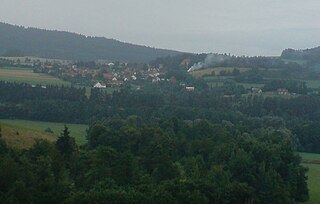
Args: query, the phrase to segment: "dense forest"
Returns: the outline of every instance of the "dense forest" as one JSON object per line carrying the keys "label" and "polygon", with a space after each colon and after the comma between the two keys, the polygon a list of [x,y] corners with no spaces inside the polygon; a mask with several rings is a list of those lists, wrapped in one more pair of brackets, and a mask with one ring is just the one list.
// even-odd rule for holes
{"label": "dense forest", "polygon": [[320,61],[319,59],[320,55],[320,47],[316,47],[314,48],[302,50],[287,49],[282,52],[281,57],[288,59],[299,60],[307,60],[311,61],[318,62]]}
{"label": "dense forest", "polygon": [[[319,110],[320,100],[317,95],[303,95],[291,98],[271,97],[265,97],[257,95],[250,95],[243,97],[244,88],[232,82],[227,82],[221,87],[215,87],[209,88],[205,82],[191,78],[189,84],[196,85],[197,90],[189,92],[179,85],[170,83],[150,84],[139,91],[134,90],[129,86],[123,88],[119,91],[110,94],[98,89],[92,89],[90,98],[85,97],[85,90],[81,88],[48,86],[44,89],[40,86],[34,87],[24,84],[0,82],[0,110],[2,118],[22,119],[61,122],[82,123],[89,123],[106,118],[115,117],[126,118],[132,115],[136,115],[144,121],[155,121],[170,118],[178,118],[185,121],[194,121],[198,119],[203,119],[215,123],[227,123],[231,125],[244,125],[250,131],[256,128],[284,128],[290,130],[300,140],[297,144],[300,151],[320,153],[320,149],[317,145],[320,141],[320,136],[314,133],[314,128],[320,120],[320,114]],[[267,84],[265,89],[273,87]],[[289,83],[294,87],[299,88],[293,83]],[[225,97],[227,93],[233,97]]]}
{"label": "dense forest", "polygon": [[254,56],[238,56],[227,54],[191,54],[185,53],[187,54],[182,54],[171,56],[161,57],[151,61],[151,64],[157,65],[158,64],[162,64],[169,69],[177,69],[181,68],[181,62],[184,59],[190,59],[190,65],[184,67],[190,67],[190,66],[199,62],[204,62],[202,66],[198,68],[226,67],[236,67],[259,68],[263,68],[268,69],[277,68],[301,68],[301,65],[295,62],[286,63],[282,58],[276,57]]}
{"label": "dense forest", "polygon": [[318,72],[320,71],[320,47],[316,47],[314,48],[302,50],[287,49],[282,52],[281,57],[287,59],[295,61],[301,63],[299,64],[304,64],[309,67]]}
{"label": "dense forest", "polygon": [[294,135],[282,128],[258,128],[251,132],[243,125],[232,126],[228,123],[222,124],[215,124],[205,120],[199,120],[192,122],[183,121],[176,118],[153,121],[146,121],[136,116],[131,116],[124,119],[117,117],[92,123],[87,133],[88,144],[78,147],[66,126],[61,135],[54,144],[39,139],[30,150],[19,151],[8,148],[0,137],[0,203],[154,203],[266,203],[293,203],[297,201],[304,201],[308,199],[308,192],[305,174],[307,170],[300,165],[301,159],[295,152],[296,146]]}
{"label": "dense forest", "polygon": [[169,50],[152,48],[150,47],[135,45],[101,37],[90,37],[68,32],[44,30],[35,28],[27,28],[19,26],[15,26],[8,24],[0,23],[0,55],[9,56],[32,56],[57,59],[80,60],[84,61],[89,60],[97,60],[101,59],[113,61],[136,62],[147,62],[158,57],[161,57],[178,54],[180,52]]}

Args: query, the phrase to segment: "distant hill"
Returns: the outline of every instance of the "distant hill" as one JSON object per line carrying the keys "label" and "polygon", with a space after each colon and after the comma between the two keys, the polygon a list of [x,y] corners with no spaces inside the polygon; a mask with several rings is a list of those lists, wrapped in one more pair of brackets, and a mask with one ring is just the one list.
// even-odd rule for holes
{"label": "distant hill", "polygon": [[106,60],[132,62],[148,62],[156,58],[171,55],[179,54],[181,52],[163,49],[159,49],[127,43],[124,43],[113,39],[109,39],[102,37],[89,37],[79,34],[62,31],[55,31],[32,28],[27,28],[20,26],[16,26],[4,23],[0,23],[0,55],[5,56],[34,56],[39,57],[60,59],[79,60],[85,61],[102,59]]}
{"label": "distant hill", "polygon": [[312,49],[299,50],[291,49],[287,49],[282,52],[281,57],[285,59],[298,60],[305,60],[311,62],[320,62],[320,45],[319,47],[311,48]]}

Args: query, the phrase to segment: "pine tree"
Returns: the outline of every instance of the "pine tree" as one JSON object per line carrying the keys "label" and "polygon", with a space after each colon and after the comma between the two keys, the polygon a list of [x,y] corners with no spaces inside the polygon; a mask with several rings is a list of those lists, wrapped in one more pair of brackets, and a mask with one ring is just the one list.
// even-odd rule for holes
{"label": "pine tree", "polygon": [[60,137],[58,139],[56,143],[56,146],[59,151],[63,156],[67,156],[68,157],[70,156],[76,151],[77,147],[74,138],[70,136],[70,132],[67,126],[65,124],[64,128],[63,132],[62,132]]}

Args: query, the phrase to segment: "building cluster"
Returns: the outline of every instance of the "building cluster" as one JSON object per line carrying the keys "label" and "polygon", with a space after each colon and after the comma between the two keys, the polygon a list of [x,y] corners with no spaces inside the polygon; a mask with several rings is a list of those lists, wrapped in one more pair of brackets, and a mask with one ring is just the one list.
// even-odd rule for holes
{"label": "building cluster", "polygon": [[155,83],[166,80],[164,74],[160,67],[152,67],[148,64],[134,64],[130,65],[127,63],[111,63],[97,64],[93,67],[89,67],[82,65],[73,64],[61,65],[53,65],[46,63],[48,64],[42,64],[34,68],[34,72],[41,73],[47,73],[66,80],[71,79],[78,79],[78,81],[88,80],[92,82],[92,84],[99,82],[108,86],[114,87],[123,85],[125,82],[141,80],[148,81]]}
{"label": "building cluster", "polygon": [[[146,82],[152,83],[167,82],[176,85],[177,81],[175,77],[167,77],[165,71],[164,65],[162,64],[153,65],[149,64],[129,63],[112,62],[108,61],[86,62],[58,61],[47,61],[35,60],[31,61],[30,59],[26,58],[24,63],[29,63],[28,66],[33,68],[34,73],[44,73],[81,85],[90,86],[96,88],[119,87],[126,83],[135,82],[135,80],[137,85]],[[180,84],[186,91],[191,92],[195,91],[195,87],[181,83]],[[190,64],[190,59],[185,59],[182,64],[186,66]],[[22,61],[16,63],[21,63]]]}

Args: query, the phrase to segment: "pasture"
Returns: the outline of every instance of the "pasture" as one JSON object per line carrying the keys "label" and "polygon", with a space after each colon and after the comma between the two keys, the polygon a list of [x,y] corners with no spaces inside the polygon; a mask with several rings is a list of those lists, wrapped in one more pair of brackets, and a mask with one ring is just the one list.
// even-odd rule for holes
{"label": "pasture", "polygon": [[25,56],[23,57],[1,57],[1,58],[16,62],[21,61],[19,62],[24,62],[27,60],[25,59],[32,61],[30,62],[35,62],[37,61],[43,63],[48,62],[52,63],[56,63],[67,64],[71,62],[70,60],[55,59],[45,58],[29,56]]}
{"label": "pasture", "polygon": [[306,84],[308,88],[320,88],[320,80],[305,80]]}
{"label": "pasture", "polygon": [[71,85],[71,83],[62,80],[46,74],[38,73],[33,73],[32,69],[23,68],[17,67],[10,67],[8,68],[0,68],[0,80],[5,81],[12,82],[25,83],[32,84],[37,85],[35,84],[48,85]]}
{"label": "pasture", "polygon": [[251,70],[251,68],[245,68],[229,67],[214,67],[216,68],[211,68],[196,70],[189,73],[195,77],[201,77],[205,75],[211,75],[214,71],[215,75],[220,75],[220,74],[222,71],[231,72],[235,69],[237,69],[241,72],[245,72]]}
{"label": "pasture", "polygon": [[305,202],[305,204],[319,204],[320,202],[320,154],[302,153],[300,153],[301,158],[302,156],[303,162],[303,166],[307,167],[309,170],[307,174],[308,178],[308,182],[309,194],[310,198],[309,201]]}
{"label": "pasture", "polygon": [[[32,146],[35,138],[47,139],[50,141],[55,141],[60,135],[64,127],[65,123],[57,123],[37,121],[17,120],[8,120],[0,119],[0,125],[2,128],[2,133],[5,139],[12,142],[13,145],[19,147],[24,147],[26,148]],[[88,125],[78,124],[66,124],[70,132],[70,136],[75,137],[77,144],[81,145],[86,142],[86,130],[88,127]],[[45,131],[48,127],[52,130],[52,134]],[[11,132],[7,137],[6,134],[7,130]],[[18,135],[11,134],[12,132],[14,133],[18,132]]]}

